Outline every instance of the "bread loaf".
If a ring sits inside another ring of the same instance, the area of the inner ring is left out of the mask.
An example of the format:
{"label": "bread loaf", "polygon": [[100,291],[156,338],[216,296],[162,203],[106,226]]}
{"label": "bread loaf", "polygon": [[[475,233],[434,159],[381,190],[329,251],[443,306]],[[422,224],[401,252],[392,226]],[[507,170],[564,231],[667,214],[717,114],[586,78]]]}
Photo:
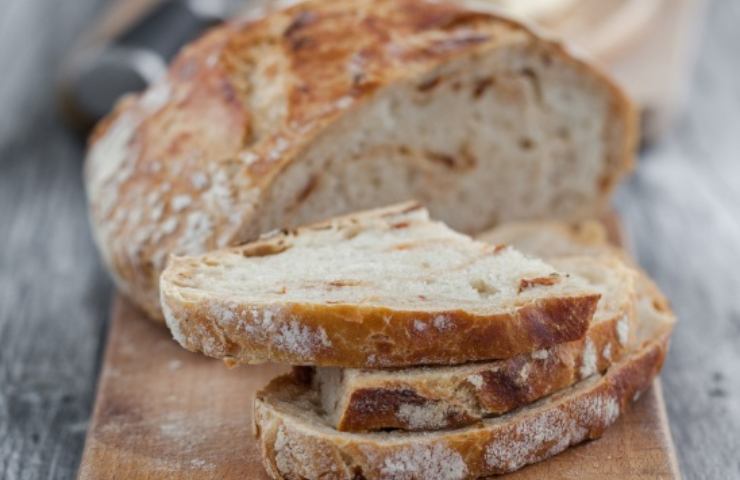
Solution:
{"label": "bread loaf", "polygon": [[314,388],[318,391],[328,423],[339,431],[367,431],[388,429],[417,430],[434,430],[467,425],[486,417],[508,412],[566,387],[595,373],[603,373],[612,363],[621,359],[634,330],[635,272],[616,258],[582,256],[553,259],[550,263],[561,271],[589,279],[602,295],[586,336],[581,339],[503,360],[446,367],[426,367],[375,370],[326,367],[317,368],[313,374]]}
{"label": "bread loaf", "polygon": [[188,349],[240,363],[281,362],[290,364],[354,367],[379,367],[459,363],[496,358],[505,358],[581,338],[587,330],[601,294],[595,283],[524,255],[511,248],[478,242],[429,219],[427,211],[415,204],[402,204],[382,209],[366,211],[290,231],[278,232],[253,243],[196,256],[172,257],[161,279],[161,294],[166,320],[176,340]]}
{"label": "bread loaf", "polygon": [[633,399],[649,387],[662,366],[674,321],[673,315],[644,291],[638,303],[638,338],[630,353],[620,362],[611,366],[605,375],[596,375],[509,414],[484,420],[475,425],[463,428],[433,432],[400,432],[354,433],[340,432],[330,426],[322,415],[317,391],[296,377],[284,376],[275,380],[256,396],[254,407],[254,427],[266,471],[275,479],[314,479],[327,478],[353,480],[359,478],[430,480],[476,479],[513,471],[561,452],[572,445],[601,436]]}
{"label": "bread loaf", "polygon": [[249,241],[272,229],[300,225],[339,214],[411,199],[421,201],[435,216],[460,231],[474,233],[506,220],[549,217],[573,220],[599,215],[616,183],[630,166],[636,137],[635,113],[623,93],[595,68],[571,55],[559,43],[540,37],[518,22],[456,4],[425,0],[356,0],[351,2],[310,0],[256,19],[234,21],[216,28],[187,47],[175,59],[165,79],[142,94],[126,97],[93,133],[84,172],[92,226],[97,245],[120,290],[155,318],[161,318],[157,284],[169,253],[194,254]]}

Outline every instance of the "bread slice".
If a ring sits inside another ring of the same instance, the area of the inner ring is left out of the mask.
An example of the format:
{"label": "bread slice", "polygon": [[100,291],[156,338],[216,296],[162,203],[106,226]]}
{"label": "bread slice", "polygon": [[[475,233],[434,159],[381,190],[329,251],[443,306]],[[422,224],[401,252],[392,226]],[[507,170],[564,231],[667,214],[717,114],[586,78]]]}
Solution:
{"label": "bread slice", "polygon": [[477,242],[429,219],[427,211],[416,204],[408,203],[342,217],[296,230],[276,233],[254,243],[197,256],[173,257],[161,278],[161,292],[167,323],[178,342],[188,349],[246,364],[273,361],[299,365],[319,365],[355,367],[376,367],[459,363],[492,358],[505,358],[583,337],[599,301],[600,291],[586,279],[561,272],[538,259],[526,257],[512,248]]}
{"label": "bread slice", "polygon": [[548,259],[571,255],[610,256],[618,256],[630,265],[634,263],[621,249],[609,243],[607,231],[601,222],[594,220],[587,220],[580,222],[571,223],[549,220],[547,221],[534,221],[512,222],[498,226],[478,235],[477,240],[495,244],[501,244],[510,245],[526,254],[541,258]]}
{"label": "bread slice", "polygon": [[438,218],[460,232],[475,233],[507,220],[539,218],[582,219],[600,215],[616,183],[631,166],[636,136],[636,116],[624,93],[592,66],[576,58],[558,42],[545,39],[515,21],[454,3],[428,0],[370,0],[338,1],[310,0],[258,19],[225,23],[181,51],[164,80],[141,95],[126,97],[94,133],[87,158],[85,180],[95,241],[120,290],[155,317],[161,318],[157,283],[169,254],[195,254],[250,241],[272,229],[298,226],[341,214],[412,199],[420,200]]}
{"label": "bread slice", "polygon": [[486,417],[507,412],[567,387],[597,372],[602,373],[614,362],[621,359],[634,329],[635,272],[617,258],[580,256],[555,259],[550,263],[560,271],[588,279],[602,294],[587,334],[585,338],[503,360],[446,367],[430,367],[378,370],[319,367],[314,372],[314,388],[318,390],[328,423],[341,431],[369,431],[386,429],[433,430],[468,425]]}
{"label": "bread slice", "polygon": [[602,375],[597,374],[528,406],[502,416],[486,419],[472,426],[435,432],[399,432],[353,433],[339,432],[328,425],[322,416],[317,391],[293,375],[278,377],[257,395],[254,405],[254,429],[267,473],[274,479],[356,479],[360,478],[447,480],[477,478],[513,471],[525,465],[543,460],[585,440],[597,438],[641,392],[648,388],[662,366],[674,321],[673,315],[647,293],[638,301],[638,339],[628,355]]}
{"label": "bread slice", "polygon": [[512,222],[492,229],[477,236],[478,240],[496,244],[510,245],[526,254],[547,260],[569,255],[581,255],[617,257],[640,273],[637,277],[637,290],[649,293],[642,297],[650,297],[658,310],[670,310],[670,303],[653,282],[625,251],[608,242],[608,234],[603,223],[592,219],[580,222],[570,223],[555,221],[538,221]]}

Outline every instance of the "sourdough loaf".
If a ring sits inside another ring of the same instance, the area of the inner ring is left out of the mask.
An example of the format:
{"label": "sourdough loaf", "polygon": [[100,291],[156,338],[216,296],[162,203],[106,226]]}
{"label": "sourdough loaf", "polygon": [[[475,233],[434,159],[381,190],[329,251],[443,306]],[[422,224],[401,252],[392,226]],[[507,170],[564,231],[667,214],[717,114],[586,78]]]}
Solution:
{"label": "sourdough loaf", "polygon": [[638,303],[638,337],[630,353],[621,361],[611,366],[605,375],[596,375],[509,414],[484,420],[473,426],[434,432],[345,433],[332,428],[322,416],[317,391],[295,376],[279,377],[257,394],[254,406],[254,428],[267,472],[275,479],[312,479],[327,478],[352,480],[357,478],[447,480],[480,478],[515,470],[525,465],[543,460],[585,440],[598,437],[640,393],[648,388],[662,366],[674,320],[672,313],[645,293]]}
{"label": "sourdough loaf", "polygon": [[127,96],[92,135],[84,173],[95,240],[120,290],[154,317],[161,318],[157,283],[169,253],[193,254],[249,241],[274,228],[291,227],[339,214],[416,198],[456,230],[472,233],[506,220],[549,217],[576,220],[598,215],[632,160],[636,131],[634,111],[622,92],[597,70],[568,53],[559,43],[541,38],[519,23],[455,3],[420,0],[356,0],[351,2],[311,0],[260,18],[226,23],[183,49],[164,80],[140,95]]}
{"label": "sourdough loaf", "polygon": [[458,363],[511,356],[584,337],[600,297],[599,287],[585,278],[563,272],[535,258],[530,258],[509,247],[478,242],[430,219],[426,210],[412,203],[357,213],[289,231],[277,232],[253,243],[196,256],[173,256],[161,278],[161,297],[167,323],[177,341],[189,349],[238,363],[282,362],[291,364],[354,367],[379,367]]}
{"label": "sourdough loaf", "polygon": [[329,424],[340,431],[367,431],[387,429],[432,430],[468,425],[486,417],[507,412],[569,386],[597,372],[602,373],[615,361],[620,361],[634,330],[635,272],[616,258],[580,256],[555,259],[550,262],[558,270],[588,279],[602,295],[586,336],[581,339],[503,360],[446,367],[428,367],[377,370],[322,367],[315,370],[313,379]]}

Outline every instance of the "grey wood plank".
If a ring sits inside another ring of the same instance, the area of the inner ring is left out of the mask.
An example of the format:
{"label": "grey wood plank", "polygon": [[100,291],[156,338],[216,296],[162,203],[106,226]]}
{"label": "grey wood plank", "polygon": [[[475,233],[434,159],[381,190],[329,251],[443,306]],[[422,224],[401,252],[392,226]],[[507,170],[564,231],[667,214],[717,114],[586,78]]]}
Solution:
{"label": "grey wood plank", "polygon": [[64,130],[56,117],[53,100],[53,77],[61,55],[98,5],[94,0],[56,1],[3,0],[0,4],[0,152],[0,362],[0,479],[73,478],[77,468],[94,391],[99,353],[111,288],[100,267],[88,233],[80,173],[83,144],[76,136]]}

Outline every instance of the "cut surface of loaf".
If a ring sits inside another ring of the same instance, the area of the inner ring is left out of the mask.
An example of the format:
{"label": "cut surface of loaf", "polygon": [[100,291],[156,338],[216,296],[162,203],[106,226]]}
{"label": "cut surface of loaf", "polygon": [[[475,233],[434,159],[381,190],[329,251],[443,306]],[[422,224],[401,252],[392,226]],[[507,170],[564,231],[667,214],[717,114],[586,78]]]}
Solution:
{"label": "cut surface of loaf", "polygon": [[287,232],[279,232],[253,243],[196,256],[172,257],[161,278],[161,296],[166,319],[175,339],[188,349],[236,362],[249,363],[275,361],[299,365],[319,365],[353,367],[375,367],[458,363],[511,356],[584,337],[602,293],[588,279],[561,271],[537,259],[524,256],[513,248],[477,242],[429,219],[427,211],[413,202],[349,215]]}
{"label": "cut surface of loaf", "polygon": [[415,430],[435,430],[471,424],[485,417],[501,414],[530,403],[596,373],[603,373],[612,363],[622,358],[634,330],[635,272],[617,258],[580,256],[552,259],[551,264],[560,271],[585,278],[601,292],[601,298],[585,338],[503,360],[461,365],[378,370],[319,367],[313,373],[314,388],[318,390],[322,407],[329,424],[342,431],[368,431],[388,429]]}
{"label": "cut surface of loaf", "polygon": [[419,0],[355,0],[351,2],[310,0],[261,18],[236,21],[220,26],[182,50],[164,80],[140,95],[126,97],[93,134],[86,163],[85,181],[94,236],[119,289],[154,317],[162,318],[158,297],[158,280],[169,254],[195,254],[256,239],[260,234],[278,228],[292,227],[332,216],[414,198],[426,205],[433,215],[461,232],[475,233],[507,220],[550,217],[573,220],[596,216],[603,209],[615,184],[630,166],[636,138],[635,114],[624,94],[603,75],[555,42],[541,37],[512,20],[464,7],[462,3]]}
{"label": "cut surface of loaf", "polygon": [[588,220],[571,223],[549,220],[551,221],[534,221],[512,222],[495,227],[476,236],[477,240],[495,244],[501,244],[510,245],[526,254],[547,259],[570,255],[611,256],[618,256],[629,264],[633,263],[623,250],[610,243],[608,239],[608,234],[602,222],[595,220]]}
{"label": "cut surface of loaf", "polygon": [[340,432],[330,426],[322,416],[318,392],[295,376],[279,377],[257,394],[254,406],[254,427],[266,471],[275,479],[309,479],[330,478],[351,480],[358,478],[452,480],[480,478],[516,470],[528,464],[543,460],[583,441],[601,436],[633,399],[649,387],[662,366],[674,321],[673,315],[651,297],[649,291],[643,291],[638,304],[638,336],[625,358],[611,366],[603,376],[597,374],[541,400],[504,415],[483,420],[475,425],[457,429],[432,432],[398,432],[352,433]]}
{"label": "cut surface of loaf", "polygon": [[637,290],[650,293],[642,297],[650,297],[658,309],[670,310],[670,303],[650,278],[623,250],[609,243],[607,230],[601,222],[593,220],[570,223],[556,221],[537,221],[513,222],[502,225],[482,233],[476,237],[480,241],[497,244],[507,244],[529,255],[548,260],[562,256],[579,255],[618,257],[641,273],[637,277]]}

